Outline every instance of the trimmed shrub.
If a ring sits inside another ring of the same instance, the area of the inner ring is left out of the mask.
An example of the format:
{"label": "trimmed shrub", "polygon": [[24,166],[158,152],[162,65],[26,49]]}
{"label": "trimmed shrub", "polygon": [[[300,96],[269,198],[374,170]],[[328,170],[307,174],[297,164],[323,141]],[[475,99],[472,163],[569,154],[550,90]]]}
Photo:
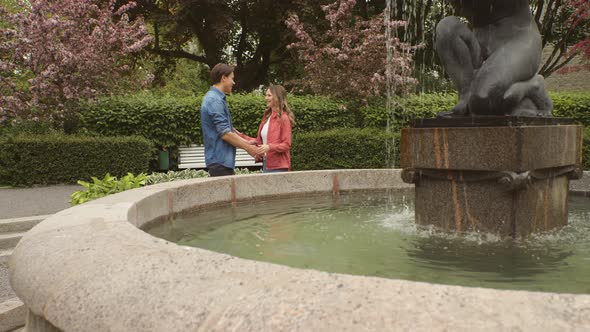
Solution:
{"label": "trimmed shrub", "polygon": [[61,132],[52,127],[51,123],[44,121],[36,121],[26,120],[24,121],[20,121],[13,124],[9,124],[4,126],[0,126],[0,137],[5,136],[14,136],[23,134],[26,135],[42,135],[57,134]]}
{"label": "trimmed shrub", "polygon": [[[123,96],[103,99],[94,104],[85,106],[81,111],[81,124],[84,129],[107,136],[128,135],[140,135],[152,140],[157,147],[174,147],[185,143],[202,143],[199,108],[201,103],[201,97],[191,97],[179,98],[158,96],[147,93],[137,95]],[[389,115],[386,110],[384,98],[372,99],[367,107],[349,103],[320,96],[290,96],[289,101],[297,119],[294,132],[303,133],[340,128],[385,128]],[[435,117],[437,113],[450,110],[457,101],[457,95],[453,93],[433,93],[401,97],[397,97],[394,104],[394,115],[391,119],[392,128],[406,127],[411,119]],[[239,130],[251,136],[256,134],[265,106],[264,97],[253,94],[235,94],[227,97],[235,126]],[[561,117],[570,117],[590,127],[590,93],[551,93],[555,106],[555,115]]]}
{"label": "trimmed shrub", "polygon": [[396,97],[392,106],[394,111],[393,115],[389,114],[386,109],[386,101],[383,99],[375,99],[370,101],[369,105],[360,109],[363,115],[363,127],[386,128],[388,117],[392,128],[402,128],[408,126],[411,120],[417,118],[430,118],[435,117],[439,112],[448,111],[455,105],[458,99],[457,95],[453,93],[433,93],[431,94],[425,94],[413,95],[402,97]]}
{"label": "trimmed shrub", "polygon": [[0,139],[0,183],[14,185],[50,184],[61,183],[75,183],[80,179],[88,180],[93,176],[101,177],[108,173],[114,176],[122,176],[130,172],[138,174],[147,171],[150,157],[153,153],[151,142],[142,137],[93,137],[56,134],[57,135],[21,135]]}
{"label": "trimmed shrub", "polygon": [[[341,129],[319,132],[314,132],[296,135],[293,140],[292,151],[292,169],[297,171],[304,170],[339,169],[357,169],[386,168],[391,165],[391,160],[395,159],[395,164],[399,166],[399,134],[388,134],[384,130],[374,129]],[[395,148],[388,159],[387,142],[395,142]]]}
{"label": "trimmed shrub", "polygon": [[554,116],[571,118],[586,127],[590,127],[590,93],[569,92],[567,93],[552,93],[550,94],[554,104]]}
{"label": "trimmed shrub", "polygon": [[[199,108],[201,103],[201,97],[176,98],[156,96],[149,94],[134,95],[104,99],[93,105],[87,105],[82,111],[82,124],[87,130],[104,135],[141,135],[151,140],[155,146],[172,148],[179,145],[191,143],[202,143]],[[351,104],[346,107],[344,102],[320,96],[290,96],[289,101],[295,114],[296,120],[294,135],[302,135],[337,128],[386,128],[388,116],[383,99],[372,99],[367,107]],[[437,113],[450,110],[457,102],[457,95],[453,93],[433,93],[396,98],[394,116],[391,120],[392,130],[396,131],[408,125],[411,119],[435,117]],[[253,94],[237,94],[228,96],[228,103],[237,129],[251,136],[255,136],[265,107],[264,97]],[[590,93],[550,93],[555,105],[554,115],[561,117],[570,117],[590,128]],[[174,158],[174,150],[170,156]]]}
{"label": "trimmed shrub", "polygon": [[[436,116],[440,112],[451,110],[458,100],[457,94],[453,93],[434,93],[430,94],[425,94],[413,95],[405,97],[396,97],[394,104],[395,111],[390,123],[395,127],[399,128],[407,126],[410,120],[417,118],[431,118]],[[558,93],[549,93],[554,103],[554,116],[571,118],[583,125],[589,127],[590,125],[590,93],[570,92],[562,92]],[[361,108],[363,115],[363,123],[364,127],[370,127],[385,128],[389,115],[386,110],[385,100],[381,99],[375,99],[370,102],[368,106]]]}
{"label": "trimmed shrub", "polygon": [[188,143],[201,141],[201,131],[197,110],[202,99],[192,97],[180,98],[156,96],[145,93],[136,95],[122,96],[102,99],[96,103],[85,105],[80,114],[80,126],[87,130],[105,136],[139,135],[152,141],[157,148],[166,148]]}
{"label": "trimmed shrub", "polygon": [[[395,165],[399,167],[399,152],[400,132],[389,134],[382,130],[376,129],[342,129],[300,134],[294,137],[292,148],[292,167],[294,171],[307,170],[336,169],[351,169],[386,168],[391,164],[390,160],[395,159]],[[584,129],[583,156],[583,166],[584,170],[590,170],[590,126]],[[388,156],[387,142],[392,142],[395,147]]]}
{"label": "trimmed shrub", "polygon": [[590,127],[585,127],[584,131],[583,148],[583,158],[582,162],[583,166],[583,169],[586,170],[590,171]]}
{"label": "trimmed shrub", "polygon": [[169,171],[165,173],[153,173],[148,176],[146,180],[146,185],[150,185],[155,184],[179,180],[183,180],[197,178],[208,177],[209,175],[207,171],[203,170],[186,169],[179,171]]}
{"label": "trimmed shrub", "polygon": [[[322,96],[289,96],[288,102],[295,116],[296,124],[294,128],[294,132],[307,132],[318,131],[336,128],[359,128],[362,124],[361,113],[353,109],[346,108],[344,102],[332,99]],[[266,106],[264,98],[253,94],[239,94],[232,95],[227,98],[233,121],[235,127],[250,136],[256,136],[260,122]]]}
{"label": "trimmed shrub", "polygon": [[[107,136],[128,135],[138,135],[148,138],[158,147],[171,147],[191,143],[202,144],[202,137],[200,123],[200,113],[201,97],[193,97],[179,98],[155,96],[150,94],[141,94],[101,99],[97,103],[85,105],[81,111],[81,127],[88,131]],[[325,97],[291,96],[289,102],[295,114],[297,124],[295,130],[304,132],[343,127],[357,127],[361,125],[360,113],[356,111],[345,109],[342,103]],[[236,94],[227,97],[229,107],[232,114],[233,123],[237,129],[251,136],[255,136],[265,109],[265,97],[252,94]]]}
{"label": "trimmed shrub", "polygon": [[[153,173],[147,176],[145,185],[150,185],[167,182],[197,178],[209,177],[209,173],[202,169],[198,170],[194,169],[186,169],[179,171],[169,171],[165,173]],[[251,174],[260,173],[263,171],[251,171],[246,168],[235,168],[235,175],[244,175]]]}

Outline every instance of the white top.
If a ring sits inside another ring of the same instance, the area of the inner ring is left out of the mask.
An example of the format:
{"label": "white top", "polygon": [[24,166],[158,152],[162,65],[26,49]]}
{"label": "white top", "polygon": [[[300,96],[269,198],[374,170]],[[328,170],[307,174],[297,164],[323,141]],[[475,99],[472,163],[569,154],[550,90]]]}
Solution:
{"label": "white top", "polygon": [[269,117],[262,128],[261,132],[261,136],[263,144],[267,144],[268,131],[269,125],[269,121],[270,117]]}

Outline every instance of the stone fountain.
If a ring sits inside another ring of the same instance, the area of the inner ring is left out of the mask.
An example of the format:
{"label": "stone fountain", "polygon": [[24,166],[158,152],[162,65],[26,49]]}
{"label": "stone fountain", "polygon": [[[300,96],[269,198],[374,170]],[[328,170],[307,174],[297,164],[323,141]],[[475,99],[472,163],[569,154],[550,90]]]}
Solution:
{"label": "stone fountain", "polygon": [[440,113],[437,119],[416,119],[411,127],[402,131],[401,163],[404,182],[416,184],[416,223],[429,224],[456,231],[485,231],[513,237],[523,236],[567,224],[568,181],[582,177],[582,128],[570,119],[552,118],[553,105],[546,91],[543,77],[537,73],[541,59],[541,37],[530,11],[528,0],[450,0],[457,13],[468,19],[470,28],[454,15],[440,21],[436,29],[436,48],[442,62],[459,91],[459,101],[451,111]]}
{"label": "stone fountain", "polygon": [[[305,331],[316,330],[413,330],[436,331],[509,330],[518,327],[526,331],[551,330],[590,330],[590,296],[463,287],[322,272],[253,261],[201,249],[177,245],[145,233],[140,228],[151,221],[173,222],[175,216],[184,212],[234,204],[241,201],[323,194],[338,196],[342,191],[387,190],[394,192],[412,187],[400,182],[399,170],[330,170],[186,180],[144,187],[116,194],[59,212],[37,225],[22,238],[9,260],[11,286],[27,308],[26,331],[167,331],[228,330],[258,331],[275,330]],[[489,54],[476,47],[457,59],[464,62],[479,54],[485,61],[473,62],[476,71],[464,73],[441,53],[443,60],[457,84],[461,75],[471,79],[469,85],[459,84],[461,100],[453,110],[437,119],[416,120],[413,127],[403,131],[403,179],[416,184],[416,216],[419,223],[431,223],[458,230],[483,229],[516,236],[566,223],[567,187],[570,177],[580,177],[581,128],[568,121],[550,118],[551,103],[542,87],[542,79],[533,73],[527,79],[513,67],[514,75],[492,86],[483,74],[494,62],[501,39],[484,46],[496,51]],[[439,30],[453,27],[473,38],[477,36],[450,18],[439,25]],[[477,0],[462,0],[467,12]],[[466,44],[464,35],[457,34],[456,45]],[[496,1],[506,6],[514,0]]]}

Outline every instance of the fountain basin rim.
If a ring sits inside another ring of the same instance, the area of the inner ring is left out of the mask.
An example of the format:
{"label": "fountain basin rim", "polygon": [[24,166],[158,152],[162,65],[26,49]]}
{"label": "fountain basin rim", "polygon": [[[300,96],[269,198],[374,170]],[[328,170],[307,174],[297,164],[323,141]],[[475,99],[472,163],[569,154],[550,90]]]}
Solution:
{"label": "fountain basin rim", "polygon": [[11,285],[30,311],[30,317],[65,331],[136,330],[148,331],[214,329],[276,330],[381,329],[387,328],[437,330],[472,330],[473,326],[494,330],[519,326],[527,330],[590,329],[590,295],[559,294],[472,288],[328,273],[247,260],[201,249],[181,246],[151,236],[137,228],[157,218],[165,218],[200,204],[214,204],[272,196],[355,190],[409,188],[400,178],[401,170],[330,170],[186,180],[145,187],[113,195],[62,211],[42,222],[24,236],[9,260]]}

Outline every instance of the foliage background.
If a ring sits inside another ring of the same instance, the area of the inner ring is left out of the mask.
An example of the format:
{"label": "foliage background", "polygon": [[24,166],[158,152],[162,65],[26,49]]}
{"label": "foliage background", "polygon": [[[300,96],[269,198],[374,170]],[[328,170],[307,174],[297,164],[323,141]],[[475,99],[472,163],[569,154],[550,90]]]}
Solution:
{"label": "foliage background", "polygon": [[136,174],[147,172],[150,158],[153,150],[151,142],[141,137],[94,137],[58,134],[42,135],[30,135],[22,134],[15,136],[6,136],[0,139],[0,183],[17,186],[39,184],[74,183],[80,179],[88,180],[93,176],[103,177],[107,172],[118,177],[130,172]]}

